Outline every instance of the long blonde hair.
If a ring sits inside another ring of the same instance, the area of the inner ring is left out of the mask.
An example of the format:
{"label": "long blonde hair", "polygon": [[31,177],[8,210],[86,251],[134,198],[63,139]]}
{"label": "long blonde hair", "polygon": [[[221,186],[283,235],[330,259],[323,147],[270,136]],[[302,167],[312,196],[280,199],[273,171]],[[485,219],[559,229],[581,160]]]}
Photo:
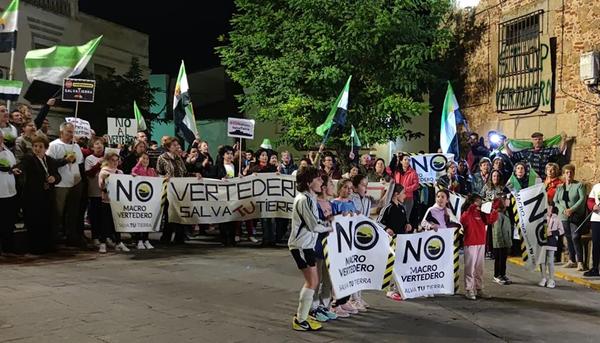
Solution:
{"label": "long blonde hair", "polygon": [[106,152],[104,159],[102,163],[102,167],[107,167],[109,162],[113,156],[114,158],[115,156],[120,158],[118,154],[116,152],[112,151],[111,151],[107,153]]}

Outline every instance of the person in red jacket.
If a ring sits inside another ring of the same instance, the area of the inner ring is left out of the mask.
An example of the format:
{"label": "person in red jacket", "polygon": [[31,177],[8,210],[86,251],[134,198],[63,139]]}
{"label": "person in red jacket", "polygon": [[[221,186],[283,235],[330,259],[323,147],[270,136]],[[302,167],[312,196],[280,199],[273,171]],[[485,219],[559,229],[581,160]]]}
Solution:
{"label": "person in red jacket", "polygon": [[411,213],[414,205],[414,193],[419,187],[419,179],[417,173],[410,165],[410,157],[408,154],[400,153],[395,154],[390,162],[390,168],[392,176],[396,184],[403,185],[406,196],[404,203],[408,220],[410,221],[411,217]]}
{"label": "person in red jacket", "polygon": [[464,230],[464,263],[465,297],[471,300],[475,300],[477,295],[481,298],[489,298],[483,291],[483,284],[484,262],[486,238],[486,225],[492,225],[498,218],[498,210],[499,204],[497,199],[493,202],[491,214],[487,214],[481,211],[482,199],[480,195],[471,194],[463,206],[460,220]]}

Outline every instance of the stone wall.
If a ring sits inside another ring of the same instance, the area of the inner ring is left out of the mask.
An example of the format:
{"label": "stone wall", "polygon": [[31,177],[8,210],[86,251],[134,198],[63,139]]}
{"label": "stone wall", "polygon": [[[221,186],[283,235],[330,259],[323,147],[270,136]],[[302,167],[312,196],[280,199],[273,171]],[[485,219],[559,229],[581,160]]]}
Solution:
{"label": "stone wall", "polygon": [[[600,1],[590,0],[565,0],[563,5],[563,0],[482,0],[474,12],[476,24],[485,26],[477,49],[465,59],[465,65],[467,76],[464,94],[459,95],[463,111],[469,120],[473,130],[485,136],[489,130],[498,130],[511,138],[528,139],[533,131],[540,131],[549,137],[564,131],[570,136],[575,137],[571,152],[571,160],[577,167],[577,178],[592,183],[600,181],[599,117],[600,113],[600,95],[592,93],[579,79],[579,61],[581,53],[600,50]],[[497,112],[496,95],[498,68],[499,34],[499,23],[533,12],[538,10],[543,11],[541,28],[544,34],[556,40],[556,50],[554,74],[554,110],[550,113],[545,113],[539,110],[523,115],[514,115]]]}

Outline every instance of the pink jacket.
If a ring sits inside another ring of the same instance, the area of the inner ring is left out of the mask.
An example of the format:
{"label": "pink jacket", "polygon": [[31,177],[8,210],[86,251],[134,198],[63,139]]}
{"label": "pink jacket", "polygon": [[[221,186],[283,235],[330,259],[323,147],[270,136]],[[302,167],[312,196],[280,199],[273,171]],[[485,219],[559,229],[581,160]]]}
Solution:
{"label": "pink jacket", "polygon": [[141,176],[156,177],[157,175],[156,171],[153,168],[149,167],[144,167],[138,162],[134,168],[132,170],[131,174],[135,176]]}

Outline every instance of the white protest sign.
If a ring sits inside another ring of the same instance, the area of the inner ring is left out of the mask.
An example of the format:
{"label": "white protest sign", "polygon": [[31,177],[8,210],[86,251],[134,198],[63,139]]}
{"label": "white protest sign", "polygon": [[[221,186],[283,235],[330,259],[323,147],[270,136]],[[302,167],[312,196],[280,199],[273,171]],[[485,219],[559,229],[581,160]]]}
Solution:
{"label": "white protest sign", "polygon": [[547,196],[544,183],[541,183],[521,190],[515,195],[519,218],[520,232],[525,242],[528,256],[525,262],[527,267],[531,270],[535,270],[536,264],[541,253],[542,246],[546,244],[545,231],[547,207]]}
{"label": "white protest sign", "polygon": [[448,161],[452,161],[454,157],[454,154],[433,153],[431,154],[422,154],[410,156],[412,169],[415,169],[419,179],[419,183],[434,183],[441,176],[446,175],[446,166]]}
{"label": "white protest sign", "polygon": [[254,131],[255,121],[246,119],[234,118],[228,118],[228,136],[231,137],[241,138],[248,139],[254,139]]}
{"label": "white protest sign", "polygon": [[163,205],[163,195],[166,190],[166,183],[162,177],[146,177],[117,174],[111,174],[106,181],[106,186],[110,200],[111,210],[116,232],[156,232],[160,231],[160,225],[162,217]]}
{"label": "white protest sign", "polygon": [[65,118],[66,121],[73,124],[75,128],[74,135],[77,137],[82,137],[91,138],[91,127],[89,122],[85,120],[78,118],[72,117],[69,117]]}
{"label": "white protest sign", "polygon": [[277,175],[273,173],[264,173],[240,178],[236,178],[224,180],[188,178],[171,178],[168,189],[169,211],[170,221],[182,224],[210,224],[261,218],[291,218],[294,199],[296,195],[296,176],[284,175]]}
{"label": "white protest sign", "polygon": [[420,233],[396,235],[396,246],[394,268],[394,277],[400,292],[404,298],[413,298],[436,294],[454,294],[453,243],[454,229],[441,228],[437,231],[425,231]]}
{"label": "white protest sign", "polygon": [[362,290],[381,290],[389,252],[390,239],[388,234],[374,221],[364,216],[343,216],[339,215],[334,218],[333,225],[333,230],[326,239],[327,259],[332,286],[335,295],[338,299]]}
{"label": "white protest sign", "polygon": [[464,204],[466,201],[466,197],[460,194],[453,192],[449,192],[450,194],[448,205],[449,205],[450,209],[457,219],[460,220],[460,219],[462,212],[462,208]]}
{"label": "white protest sign", "polygon": [[107,130],[111,144],[128,144],[134,140],[137,133],[137,121],[133,118],[119,118],[107,117]]}

